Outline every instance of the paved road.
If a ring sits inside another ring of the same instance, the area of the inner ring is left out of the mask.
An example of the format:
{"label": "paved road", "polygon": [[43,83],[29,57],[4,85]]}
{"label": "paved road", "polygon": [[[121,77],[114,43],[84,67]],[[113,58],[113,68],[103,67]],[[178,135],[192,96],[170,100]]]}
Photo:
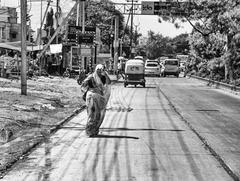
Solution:
{"label": "paved road", "polygon": [[[240,158],[239,145],[240,124],[239,115],[239,100],[207,87],[192,79],[174,78],[147,78],[146,88],[138,87],[132,87],[124,88],[122,83],[112,86],[112,93],[105,119],[101,127],[100,136],[93,138],[87,138],[84,133],[84,126],[86,122],[86,110],[81,113],[53,135],[23,160],[19,161],[2,180],[27,181],[43,180],[48,181],[121,181],[164,181],[168,180],[185,181],[224,181],[233,180],[234,176],[239,175],[239,162]],[[232,173],[228,173],[224,167],[225,162],[230,165]],[[214,150],[223,157],[217,159],[213,154]],[[208,145],[204,145],[201,138],[206,138]]]}

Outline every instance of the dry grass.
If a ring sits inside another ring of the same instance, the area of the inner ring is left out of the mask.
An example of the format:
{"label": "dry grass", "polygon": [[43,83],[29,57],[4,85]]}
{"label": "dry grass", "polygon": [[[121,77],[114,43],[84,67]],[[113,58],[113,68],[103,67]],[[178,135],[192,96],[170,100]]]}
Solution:
{"label": "dry grass", "polygon": [[[57,77],[39,77],[32,80],[28,80],[27,85],[27,96],[21,94],[21,81],[15,81],[0,78],[0,136],[2,141],[0,144],[0,170],[5,169],[8,164],[19,158],[21,154],[25,152],[29,146],[36,144],[42,138],[44,134],[41,134],[54,127],[64,120],[64,119],[72,114],[74,110],[75,110],[85,104],[81,98],[82,94],[76,80]],[[36,136],[32,136],[33,133]]]}

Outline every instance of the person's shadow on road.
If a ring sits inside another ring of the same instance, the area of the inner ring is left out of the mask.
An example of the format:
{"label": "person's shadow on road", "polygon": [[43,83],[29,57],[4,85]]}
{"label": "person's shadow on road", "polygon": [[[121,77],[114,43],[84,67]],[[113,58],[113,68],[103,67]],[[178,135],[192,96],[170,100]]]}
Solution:
{"label": "person's shadow on road", "polygon": [[114,135],[110,135],[98,134],[98,135],[91,137],[94,138],[113,138],[128,139],[140,139],[138,137],[128,136],[124,136]]}

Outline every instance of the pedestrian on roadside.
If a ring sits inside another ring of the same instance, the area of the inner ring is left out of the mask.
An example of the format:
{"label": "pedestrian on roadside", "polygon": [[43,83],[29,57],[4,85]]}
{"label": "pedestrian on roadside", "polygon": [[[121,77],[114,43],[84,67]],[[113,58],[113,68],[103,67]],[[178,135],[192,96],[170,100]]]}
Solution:
{"label": "pedestrian on roadside", "polygon": [[3,63],[4,61],[3,66],[3,76],[4,78],[8,78],[9,73],[7,69],[8,66],[10,61],[9,60],[10,56],[9,58],[8,53],[6,53],[3,58]]}
{"label": "pedestrian on roadside", "polygon": [[99,128],[101,125],[105,116],[106,110],[106,106],[108,102],[110,95],[110,85],[111,81],[107,73],[104,69],[104,67],[102,64],[98,64],[95,68],[95,71],[86,78],[81,85],[81,90],[85,92],[86,92],[86,98],[85,98],[87,109],[87,115],[88,115],[86,127],[86,134],[91,137],[92,136],[96,136],[99,132]]}
{"label": "pedestrian on roadside", "polygon": [[117,79],[121,78],[120,77],[120,76],[124,79],[125,78],[123,72],[123,62],[120,60],[118,60],[117,69]]}

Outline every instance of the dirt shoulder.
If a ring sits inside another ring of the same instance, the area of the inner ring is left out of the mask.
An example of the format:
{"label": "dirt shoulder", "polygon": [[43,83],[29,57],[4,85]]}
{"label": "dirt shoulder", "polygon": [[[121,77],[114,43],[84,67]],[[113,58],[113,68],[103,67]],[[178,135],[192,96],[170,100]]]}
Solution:
{"label": "dirt shoulder", "polygon": [[12,163],[22,158],[22,155],[27,153],[29,149],[33,147],[43,140],[45,136],[49,134],[65,121],[72,115],[84,107],[85,104],[82,99],[82,93],[76,80],[59,77],[37,77],[27,81],[27,95],[21,95],[21,81],[0,78],[0,156],[0,172],[4,172]]}

